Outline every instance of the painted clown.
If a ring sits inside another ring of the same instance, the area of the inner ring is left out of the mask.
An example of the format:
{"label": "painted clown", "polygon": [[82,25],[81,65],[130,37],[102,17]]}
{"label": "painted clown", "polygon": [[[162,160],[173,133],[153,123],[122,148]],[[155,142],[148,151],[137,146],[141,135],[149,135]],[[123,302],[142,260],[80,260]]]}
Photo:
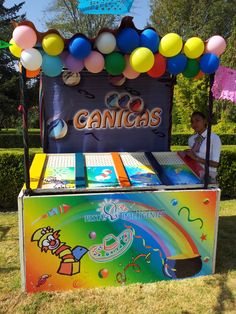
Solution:
{"label": "painted clown", "polygon": [[85,247],[79,246],[74,247],[73,249],[64,242],[61,242],[60,237],[59,230],[54,231],[54,229],[48,226],[43,228],[37,229],[33,234],[30,241],[37,241],[37,244],[41,251],[46,253],[49,251],[54,255],[60,257],[61,261],[60,265],[57,271],[58,274],[71,276],[76,274],[80,272],[80,259],[89,251]]}

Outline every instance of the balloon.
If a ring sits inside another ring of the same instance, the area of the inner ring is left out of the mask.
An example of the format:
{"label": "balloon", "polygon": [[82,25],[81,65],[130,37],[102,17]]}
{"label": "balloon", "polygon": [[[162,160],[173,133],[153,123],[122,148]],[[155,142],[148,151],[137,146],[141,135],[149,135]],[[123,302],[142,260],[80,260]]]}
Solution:
{"label": "balloon", "polygon": [[105,54],[109,54],[115,50],[116,46],[116,39],[114,35],[112,33],[108,32],[104,32],[100,34],[96,40],[95,44],[97,48],[101,53]]}
{"label": "balloon", "polygon": [[42,62],[42,57],[40,53],[34,48],[29,48],[31,49],[26,49],[22,51],[20,60],[21,60],[22,65],[27,69],[31,71],[35,71],[36,70],[41,66]]}
{"label": "balloon", "polygon": [[195,59],[201,56],[204,51],[204,42],[198,37],[193,37],[189,39],[188,39],[185,44],[184,47],[184,52],[187,57],[191,59]]}
{"label": "balloon", "polygon": [[117,45],[120,50],[125,53],[130,53],[139,46],[140,42],[139,34],[138,33],[135,29],[129,28],[125,28],[120,32],[118,33],[117,38]]}
{"label": "balloon", "polygon": [[180,54],[171,58],[168,58],[167,63],[167,68],[169,73],[177,75],[178,74],[184,71],[186,67],[187,63],[187,58],[184,54]]}
{"label": "balloon", "polygon": [[130,64],[129,60],[130,56],[129,55],[125,55],[126,66],[124,72],[123,70],[123,74],[126,78],[130,79],[134,79],[137,78],[140,74],[140,73],[134,70],[133,69]]}
{"label": "balloon", "polygon": [[121,86],[125,83],[126,79],[127,78],[122,75],[114,76],[110,75],[108,78],[109,83],[113,85],[114,86]]}
{"label": "balloon", "polygon": [[50,77],[55,77],[61,74],[62,68],[63,68],[63,64],[61,58],[58,56],[49,56],[49,55],[45,53],[43,57],[42,70],[44,73],[46,75]]}
{"label": "balloon", "polygon": [[34,71],[30,71],[26,69],[26,77],[29,78],[35,78],[36,77],[40,74],[41,68],[38,69]]}
{"label": "balloon", "polygon": [[26,49],[34,47],[37,41],[37,35],[35,31],[30,27],[26,25],[20,25],[22,26],[17,26],[13,32],[13,39],[17,45],[18,46],[23,49]]}
{"label": "balloon", "polygon": [[205,50],[206,53],[212,53],[218,56],[219,56],[225,51],[226,47],[226,42],[224,38],[218,35],[215,35],[208,39],[206,43]]}
{"label": "balloon", "polygon": [[183,43],[182,39],[178,34],[174,33],[170,33],[166,35],[161,39],[159,47],[159,51],[163,56],[168,57],[172,57],[178,54],[182,49]]}
{"label": "balloon", "polygon": [[158,53],[154,55],[154,64],[152,68],[147,72],[149,76],[154,77],[152,78],[157,78],[161,76],[165,73],[166,69],[166,58],[161,55],[161,54]]}
{"label": "balloon", "polygon": [[153,53],[157,52],[158,50],[159,45],[160,41],[158,34],[153,30],[151,29],[146,29],[141,33],[140,38],[140,46],[143,47],[149,48]]}
{"label": "balloon", "polygon": [[199,79],[203,77],[204,75],[205,74],[201,71],[197,72],[199,73],[193,78],[195,79]]}
{"label": "balloon", "polygon": [[9,49],[12,55],[18,58],[20,58],[22,50],[18,45],[17,47],[17,45],[13,39],[14,38],[12,38],[9,43],[12,45],[8,47],[10,48]]}
{"label": "balloon", "polygon": [[188,58],[187,63],[185,70],[183,71],[183,75],[188,78],[192,78],[196,76],[199,72],[199,64],[197,60],[193,59],[189,59]]}
{"label": "balloon", "polygon": [[113,52],[105,57],[105,68],[108,73],[115,76],[120,74],[124,71],[125,67],[125,59],[123,55],[121,53],[117,52]]}
{"label": "balloon", "polygon": [[84,37],[80,36],[77,36],[70,40],[68,48],[69,51],[75,58],[82,59],[86,58],[91,52],[91,44],[89,40]]}
{"label": "balloon", "polygon": [[65,70],[67,71],[63,71],[62,75],[62,79],[65,85],[70,86],[75,86],[79,84],[81,79],[80,73],[76,73],[69,71]]}
{"label": "balloon", "polygon": [[63,64],[69,55],[69,52],[64,50],[60,55],[60,57],[63,62]]}
{"label": "balloon", "polygon": [[64,47],[64,42],[62,38],[58,34],[52,33],[45,36],[42,41],[42,46],[45,52],[49,55],[55,56],[60,54],[63,51]]}
{"label": "balloon", "polygon": [[[34,71],[31,71],[26,69],[26,77],[29,78],[33,78],[39,75],[41,70],[41,68],[38,69]],[[23,64],[19,63],[19,72],[22,73],[22,65]]]}
{"label": "balloon", "polygon": [[93,73],[97,73],[101,72],[104,68],[105,62],[104,58],[102,54],[96,51],[92,51],[90,54],[84,61],[85,66],[89,72]]}
{"label": "balloon", "polygon": [[209,74],[213,73],[218,69],[220,62],[219,57],[211,53],[206,53],[208,54],[204,54],[200,59],[200,67],[201,71],[207,74]]}
{"label": "balloon", "polygon": [[76,73],[81,71],[84,67],[84,63],[83,61],[78,59],[74,57],[70,54],[69,54],[63,58],[65,60],[63,60],[65,67],[67,67],[69,71]]}
{"label": "balloon", "polygon": [[133,69],[138,72],[143,73],[148,71],[153,67],[154,61],[154,56],[151,50],[145,47],[142,47],[135,49],[132,53],[130,57],[130,64]]}

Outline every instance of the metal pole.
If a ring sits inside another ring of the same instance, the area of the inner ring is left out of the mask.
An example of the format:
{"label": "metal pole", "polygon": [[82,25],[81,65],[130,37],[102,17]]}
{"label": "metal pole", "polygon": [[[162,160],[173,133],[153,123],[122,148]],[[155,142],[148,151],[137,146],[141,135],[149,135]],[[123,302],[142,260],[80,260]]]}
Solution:
{"label": "metal pole", "polygon": [[23,131],[23,135],[24,155],[24,174],[25,184],[26,186],[25,195],[29,195],[31,191],[30,186],[30,177],[29,170],[30,166],[29,157],[29,148],[28,127],[28,110],[27,105],[25,102],[25,95],[26,75],[26,70],[22,65],[22,73],[20,77],[20,90],[21,92],[20,99],[22,107],[22,113]]}
{"label": "metal pole", "polygon": [[207,137],[206,150],[205,163],[205,167],[204,184],[204,188],[206,189],[208,188],[209,180],[209,167],[210,155],[211,137],[211,131],[213,112],[213,98],[212,91],[211,91],[214,81],[214,75],[216,74],[212,73],[214,74],[210,74],[209,80],[210,82],[210,86],[208,102],[208,118]]}

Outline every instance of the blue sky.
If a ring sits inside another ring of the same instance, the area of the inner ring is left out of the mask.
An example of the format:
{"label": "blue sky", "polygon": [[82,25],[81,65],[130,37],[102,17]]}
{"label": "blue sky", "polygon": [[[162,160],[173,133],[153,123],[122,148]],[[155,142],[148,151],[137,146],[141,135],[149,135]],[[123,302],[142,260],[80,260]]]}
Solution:
{"label": "blue sky", "polygon": [[[33,22],[36,26],[37,30],[42,32],[46,31],[44,23],[45,17],[45,12],[43,12],[48,6],[50,2],[50,0],[25,0],[25,5],[23,7],[22,13],[26,12],[27,19]],[[137,28],[143,29],[146,24],[150,15],[149,4],[149,0],[134,0],[134,3],[129,14],[130,15],[134,16],[134,22]],[[10,7],[14,5],[14,4],[18,4],[24,0],[5,0],[4,4],[6,7]]]}

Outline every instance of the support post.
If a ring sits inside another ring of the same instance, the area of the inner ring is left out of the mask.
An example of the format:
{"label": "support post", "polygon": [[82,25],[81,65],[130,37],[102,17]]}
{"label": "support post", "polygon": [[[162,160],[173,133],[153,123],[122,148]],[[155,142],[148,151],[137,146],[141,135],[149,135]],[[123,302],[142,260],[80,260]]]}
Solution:
{"label": "support post", "polygon": [[213,101],[212,88],[214,81],[214,75],[216,74],[212,73],[214,74],[210,74],[209,79],[210,84],[209,89],[208,108],[208,118],[207,137],[206,150],[205,163],[205,167],[204,184],[204,188],[207,189],[208,188],[209,180],[209,165],[210,155],[211,137],[211,131],[213,112]]}
{"label": "support post", "polygon": [[23,135],[24,155],[24,178],[26,187],[25,194],[25,195],[29,195],[31,193],[30,184],[30,177],[29,170],[30,166],[29,157],[29,147],[28,126],[28,110],[27,105],[25,102],[25,96],[26,76],[26,70],[22,65],[22,72],[20,78],[20,100],[22,107],[22,113],[23,131]]}

